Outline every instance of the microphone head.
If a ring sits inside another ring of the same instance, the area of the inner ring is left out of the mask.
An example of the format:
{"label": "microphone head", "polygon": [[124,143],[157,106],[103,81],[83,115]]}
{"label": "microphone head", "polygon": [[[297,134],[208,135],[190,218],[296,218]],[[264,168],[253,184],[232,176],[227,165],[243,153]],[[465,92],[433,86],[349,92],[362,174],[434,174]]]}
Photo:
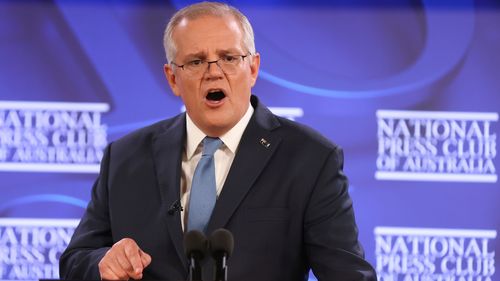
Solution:
{"label": "microphone head", "polygon": [[226,254],[226,258],[229,258],[232,254],[234,246],[234,239],[232,233],[225,229],[222,228],[215,230],[212,234],[210,238],[210,249],[211,253],[214,258],[220,257]]}
{"label": "microphone head", "polygon": [[188,232],[184,235],[184,247],[185,253],[188,259],[192,257],[200,260],[205,257],[208,250],[208,241],[204,234],[197,230],[193,230]]}

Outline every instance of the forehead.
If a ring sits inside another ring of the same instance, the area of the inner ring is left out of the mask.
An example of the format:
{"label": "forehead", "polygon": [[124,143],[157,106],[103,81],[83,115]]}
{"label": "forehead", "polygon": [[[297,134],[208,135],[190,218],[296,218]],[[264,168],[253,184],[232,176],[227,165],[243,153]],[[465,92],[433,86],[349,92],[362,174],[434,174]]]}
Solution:
{"label": "forehead", "polygon": [[178,56],[187,55],[193,53],[207,53],[233,49],[237,49],[242,51],[243,33],[240,25],[234,17],[229,15],[220,17],[212,16],[204,16],[194,19],[183,19],[175,28],[173,32],[173,37],[176,47]]}

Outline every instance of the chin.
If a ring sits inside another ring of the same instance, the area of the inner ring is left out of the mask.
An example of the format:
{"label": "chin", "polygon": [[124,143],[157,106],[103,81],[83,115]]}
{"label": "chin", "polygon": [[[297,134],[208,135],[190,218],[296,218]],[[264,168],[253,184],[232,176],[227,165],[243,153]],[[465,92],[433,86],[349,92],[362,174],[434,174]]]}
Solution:
{"label": "chin", "polygon": [[219,136],[225,133],[231,129],[236,123],[232,123],[227,121],[227,119],[222,119],[224,120],[211,120],[211,122],[207,123],[207,129],[210,133],[215,134],[217,135],[215,136]]}

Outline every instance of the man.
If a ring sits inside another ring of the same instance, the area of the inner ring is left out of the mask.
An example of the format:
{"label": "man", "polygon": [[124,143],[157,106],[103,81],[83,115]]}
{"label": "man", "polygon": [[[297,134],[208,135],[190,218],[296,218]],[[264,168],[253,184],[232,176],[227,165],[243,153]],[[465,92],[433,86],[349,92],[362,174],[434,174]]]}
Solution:
{"label": "man", "polygon": [[[219,228],[225,228],[233,232],[235,243],[234,252],[230,259],[228,280],[241,281],[269,280],[280,281],[306,280],[310,267],[319,280],[376,280],[373,268],[363,259],[346,178],[343,172],[343,155],[341,149],[310,129],[274,115],[250,93],[258,75],[260,56],[255,50],[252,29],[246,17],[234,8],[224,4],[204,2],[186,7],[175,14],[167,26],[164,40],[168,62],[165,73],[174,94],[182,99],[186,107],[186,113],[139,130],[109,145],[102,160],[100,175],[93,188],[91,201],[60,263],[61,279],[136,279],[187,280],[188,262],[182,246],[183,233],[196,228],[208,234]],[[204,204],[212,199],[199,200],[198,194],[207,190],[198,188],[198,165],[206,160],[205,146],[213,146],[213,156],[205,163],[212,163],[213,196],[214,204]],[[212,267],[204,267],[204,280],[212,280]]]}

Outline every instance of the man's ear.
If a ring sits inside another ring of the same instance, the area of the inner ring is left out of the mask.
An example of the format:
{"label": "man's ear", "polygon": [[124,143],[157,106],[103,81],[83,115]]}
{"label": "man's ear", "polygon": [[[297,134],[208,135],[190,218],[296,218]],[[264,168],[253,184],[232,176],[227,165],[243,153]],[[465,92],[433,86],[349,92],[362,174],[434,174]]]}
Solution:
{"label": "man's ear", "polygon": [[251,84],[252,88],[254,86],[257,80],[259,70],[260,66],[260,55],[259,53],[255,53],[255,54],[251,56],[251,62],[250,67],[252,79]]}
{"label": "man's ear", "polygon": [[176,77],[173,70],[171,65],[169,64],[165,64],[164,67],[164,71],[165,75],[174,95],[179,96],[177,84]]}

